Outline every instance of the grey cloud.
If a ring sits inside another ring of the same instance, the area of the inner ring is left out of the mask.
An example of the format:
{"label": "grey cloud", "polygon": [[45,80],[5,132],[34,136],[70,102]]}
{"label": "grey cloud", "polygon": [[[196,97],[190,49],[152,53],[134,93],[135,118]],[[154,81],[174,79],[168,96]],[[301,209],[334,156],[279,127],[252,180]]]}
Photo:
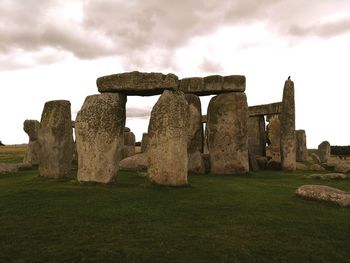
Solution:
{"label": "grey cloud", "polygon": [[[265,23],[270,29],[275,28],[279,34],[297,36],[307,36],[313,34],[322,37],[327,37],[346,32],[349,26],[348,20],[341,23],[318,26],[305,27],[302,25],[316,23],[311,19],[318,19],[322,15],[335,9],[350,7],[349,0],[338,0],[336,5],[333,0],[324,0],[321,5],[319,0],[309,0],[306,6],[302,0],[251,0],[229,1],[207,0],[149,0],[145,1],[137,0],[121,1],[99,0],[74,0],[82,4],[83,17],[82,21],[70,20],[60,13],[60,6],[68,2],[56,0],[47,0],[43,1],[35,0],[14,0],[0,2],[0,52],[8,55],[0,57],[0,65],[12,64],[19,65],[20,61],[9,63],[4,59],[15,55],[18,50],[26,52],[36,52],[49,47],[61,52],[69,53],[81,59],[91,59],[109,56],[118,56],[124,62],[124,68],[134,69],[152,65],[167,69],[176,69],[177,65],[174,61],[174,55],[177,49],[186,46],[193,37],[209,35],[214,32],[222,26],[246,25],[250,23]],[[40,59],[34,56],[33,61],[38,64],[54,61],[55,57]],[[204,61],[200,67],[216,69],[214,64]]]}
{"label": "grey cloud", "polygon": [[146,107],[142,108],[132,107],[127,107],[126,110],[126,117],[129,118],[139,118],[148,119],[150,117],[151,109],[151,108]]}
{"label": "grey cloud", "polygon": [[207,58],[203,58],[202,62],[199,66],[199,69],[204,72],[207,73],[212,73],[221,72],[223,68],[219,62],[211,60],[212,59]]}

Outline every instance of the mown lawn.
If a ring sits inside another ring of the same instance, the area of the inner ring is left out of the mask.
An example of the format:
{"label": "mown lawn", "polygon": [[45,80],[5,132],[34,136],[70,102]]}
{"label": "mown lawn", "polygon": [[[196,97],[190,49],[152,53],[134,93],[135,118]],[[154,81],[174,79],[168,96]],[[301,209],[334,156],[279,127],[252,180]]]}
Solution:
{"label": "mown lawn", "polygon": [[0,163],[21,163],[23,160],[27,147],[26,145],[10,145],[8,146],[0,146]]}
{"label": "mown lawn", "polygon": [[302,178],[303,173],[264,172],[252,173],[248,176],[208,176],[189,175],[190,186],[181,188],[159,187],[152,185],[132,172],[121,172],[115,185],[80,184],[73,180],[50,180],[37,177],[37,169],[22,171],[15,175],[0,175],[0,262],[350,262],[350,208],[342,208],[332,204],[301,200],[294,195],[295,189],[302,184],[324,184],[350,191],[350,181],[324,182]]}

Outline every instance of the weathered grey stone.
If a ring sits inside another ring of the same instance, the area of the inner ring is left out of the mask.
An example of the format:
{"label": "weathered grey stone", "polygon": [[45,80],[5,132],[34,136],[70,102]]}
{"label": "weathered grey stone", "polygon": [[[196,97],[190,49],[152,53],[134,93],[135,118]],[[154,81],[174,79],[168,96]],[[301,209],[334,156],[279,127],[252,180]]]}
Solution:
{"label": "weathered grey stone", "polygon": [[208,140],[208,145],[210,156],[210,160],[211,172],[215,174],[226,174],[245,173],[249,172],[248,147],[248,134],[247,129],[248,109],[246,95],[241,92],[231,92],[233,93],[221,94],[212,98],[209,104],[207,116],[208,120],[207,124]]}
{"label": "weathered grey stone", "polygon": [[125,131],[128,130],[124,128],[124,146],[122,150],[122,157],[120,158],[124,159],[131,156],[135,155],[135,137],[134,133],[129,130],[130,131]]}
{"label": "weathered grey stone", "polygon": [[248,108],[250,117],[254,116],[273,115],[280,114],[282,110],[282,103],[280,102],[276,102],[278,103],[265,104],[261,105],[251,106]]}
{"label": "weathered grey stone", "polygon": [[124,129],[126,116],[125,112],[126,96],[118,93],[102,93],[104,94],[88,96],[85,101],[81,109],[77,115],[75,133],[76,131],[76,140],[78,156],[78,167],[77,180],[83,182],[91,182],[107,183],[117,176],[118,168],[118,164],[121,158],[121,154],[124,144]]}
{"label": "weathered grey stone", "polygon": [[130,131],[129,132],[125,132],[124,130],[124,145],[131,146],[135,146],[135,137],[134,133]]}
{"label": "weathered grey stone", "polygon": [[322,165],[316,164],[312,164],[311,166],[310,164],[309,170],[314,171],[323,171],[326,169],[321,166]]}
{"label": "weathered grey stone", "polygon": [[255,156],[256,161],[258,165],[259,169],[265,170],[267,167],[268,160],[267,157],[263,156]]}
{"label": "weathered grey stone", "polygon": [[328,141],[323,141],[318,147],[318,151],[317,151],[319,158],[320,156],[321,163],[326,163],[330,156],[330,143]]}
{"label": "weathered grey stone", "polygon": [[272,159],[268,161],[266,167],[269,170],[275,170],[273,171],[281,170],[282,168],[281,162],[273,159]]}
{"label": "weathered grey stone", "polygon": [[149,139],[149,143],[147,152],[149,161],[148,176],[149,180],[157,184],[177,186],[187,184],[188,158],[187,151],[188,131],[188,105],[183,92],[166,90],[160,97],[152,110],[148,131]]}
{"label": "weathered grey stone", "polygon": [[350,193],[331,187],[322,185],[303,185],[296,190],[296,195],[306,199],[325,201],[336,203],[341,206],[350,206]]}
{"label": "weathered grey stone", "polygon": [[319,157],[316,153],[311,153],[310,155],[313,161],[317,164],[321,164],[321,161]]}
{"label": "weathered grey stone", "polygon": [[265,124],[265,120],[264,116],[255,116],[253,117],[249,117],[248,120],[248,138],[250,153],[252,156],[256,155],[265,156],[266,154],[266,143]]}
{"label": "weathered grey stone", "polygon": [[126,127],[124,127],[124,132],[130,132],[131,131],[130,128]]}
{"label": "weathered grey stone", "polygon": [[294,90],[294,84],[292,80],[287,80],[284,87],[283,94],[282,107],[282,111],[280,116],[281,126],[281,159],[282,169],[292,171],[296,169],[296,158],[295,135],[295,113]]}
{"label": "weathered grey stone", "polygon": [[202,159],[204,163],[205,171],[206,175],[208,173],[210,173],[210,159],[209,154],[204,154],[204,153],[200,156],[202,156]]}
{"label": "weathered grey stone", "polygon": [[203,78],[198,77],[188,78],[181,79],[179,86],[179,90],[183,91],[185,93],[189,93],[199,95],[204,95],[219,94],[229,92],[244,92],[245,90],[246,81],[245,76],[237,75],[223,76],[217,75],[208,76]]}
{"label": "weathered grey stone", "polygon": [[310,179],[319,179],[323,180],[338,179],[348,179],[348,178],[345,174],[341,173],[327,173],[323,174],[316,174],[306,175],[305,178]]}
{"label": "weathered grey stone", "polygon": [[142,153],[146,152],[148,148],[149,140],[148,133],[143,133],[142,137],[141,146],[141,151]]}
{"label": "weathered grey stone", "polygon": [[38,132],[38,141],[40,146],[39,157],[39,172],[40,176],[51,178],[55,178],[70,177],[73,151],[73,131],[71,121],[71,105],[69,101],[64,100],[48,101],[45,104],[41,118],[40,125]]}
{"label": "weathered grey stone", "polygon": [[178,86],[178,77],[173,74],[169,74],[165,75],[161,73],[147,73],[135,71],[131,72],[110,75],[101,77],[97,79],[97,83],[98,91],[102,93],[107,92],[117,92],[122,93],[126,95],[139,95],[144,96],[157,95],[161,94],[165,90],[175,90]]}
{"label": "weathered grey stone", "polygon": [[272,115],[267,118],[267,120],[269,123],[266,128],[267,142],[268,146],[266,148],[266,155],[267,157],[276,161],[281,162],[280,147],[280,120],[278,115]]}
{"label": "weathered grey stone", "polygon": [[306,144],[306,134],[304,130],[296,130],[296,161],[300,162],[307,161],[308,159],[308,154]]}
{"label": "weathered grey stone", "polygon": [[142,171],[147,170],[148,166],[148,158],[146,153],[139,153],[141,154],[136,154],[120,161],[119,166],[120,170],[137,171]]}
{"label": "weathered grey stone", "polygon": [[257,171],[259,170],[259,166],[256,159],[256,155],[251,154],[250,151],[250,149],[248,153],[249,161],[249,167],[250,171]]}
{"label": "weathered grey stone", "polygon": [[207,121],[207,115],[202,115],[202,123],[206,123]]}
{"label": "weathered grey stone", "polygon": [[23,162],[28,164],[37,165],[39,162],[39,155],[40,147],[39,143],[37,139],[38,135],[38,131],[40,127],[40,122],[36,120],[25,120],[23,126],[24,131],[28,134],[29,138],[29,140]]}
{"label": "weathered grey stone", "polygon": [[200,154],[203,152],[203,128],[202,121],[201,104],[200,100],[198,96],[193,94],[186,94],[185,97],[187,101],[189,110],[188,117],[188,128],[187,126],[188,136],[187,148],[188,154],[188,171],[196,173],[205,173],[205,167],[204,162]]}
{"label": "weathered grey stone", "polygon": [[17,164],[4,163],[0,163],[0,174],[5,174],[16,173],[18,172],[18,168]]}
{"label": "weathered grey stone", "polygon": [[349,173],[350,171],[350,163],[342,162],[340,162],[336,164],[334,168],[335,173],[336,172],[343,173]]}
{"label": "weathered grey stone", "polygon": [[135,146],[130,146],[124,145],[122,149],[121,155],[121,159],[124,159],[129,157],[135,155]]}

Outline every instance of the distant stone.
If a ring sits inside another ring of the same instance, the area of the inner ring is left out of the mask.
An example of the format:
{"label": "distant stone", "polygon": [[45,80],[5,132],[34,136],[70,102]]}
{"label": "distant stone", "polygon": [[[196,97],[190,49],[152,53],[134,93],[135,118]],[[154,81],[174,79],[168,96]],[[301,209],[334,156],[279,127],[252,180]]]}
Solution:
{"label": "distant stone", "polygon": [[256,161],[258,165],[259,169],[264,170],[268,167],[267,166],[268,161],[267,157],[263,156],[255,156]]}
{"label": "distant stone", "polygon": [[77,179],[81,182],[92,182],[107,183],[113,180],[117,176],[119,160],[121,160],[122,149],[124,145],[124,129],[126,116],[125,112],[126,96],[119,93],[104,93],[99,95],[93,95],[86,98],[84,103],[76,118],[76,140],[78,156],[78,166]]}
{"label": "distant stone", "polygon": [[332,187],[321,185],[303,185],[296,190],[296,195],[306,199],[332,202],[345,207],[350,206],[350,193]]}
{"label": "distant stone", "polygon": [[18,171],[18,166],[16,164],[0,163],[0,174],[4,174],[17,173]]}
{"label": "distant stone", "polygon": [[245,76],[237,75],[223,76],[217,75],[208,76],[203,78],[197,77],[187,78],[181,79],[179,89],[185,93],[189,93],[199,95],[205,95],[218,94],[230,92],[245,92],[246,81]]}
{"label": "distant stone", "polygon": [[36,120],[25,120],[23,126],[24,131],[28,134],[29,138],[29,141],[27,146],[27,150],[25,154],[23,162],[28,164],[35,165],[39,164],[39,155],[40,147],[39,143],[37,139],[38,137],[38,133],[40,126],[40,122]]}
{"label": "distant stone", "polygon": [[160,97],[152,110],[148,130],[149,140],[148,151],[147,149],[149,164],[148,173],[148,177],[150,181],[160,185],[178,186],[187,184],[188,160],[187,150],[188,132],[188,105],[183,92],[166,90]]}
{"label": "distant stone", "polygon": [[340,162],[336,164],[334,168],[335,173],[336,172],[343,173],[349,173],[350,171],[350,163],[342,162]]}
{"label": "distant stone", "polygon": [[148,133],[143,133],[142,137],[141,146],[141,152],[143,153],[147,151],[149,142],[149,138]]}
{"label": "distant stone", "polygon": [[128,130],[124,128],[124,145],[122,151],[122,159],[124,159],[131,156],[135,155],[135,137],[134,133],[129,130],[130,131],[125,131]]}
{"label": "distant stone", "polygon": [[323,141],[318,147],[318,154],[322,163],[326,163],[330,157],[330,143],[327,141]]}
{"label": "distant stone", "polygon": [[248,109],[246,95],[242,92],[229,92],[231,93],[221,94],[211,99],[208,108],[207,116],[208,120],[207,125],[207,136],[210,159],[211,173],[218,174],[226,174],[249,173],[248,142],[248,133],[247,129],[248,113]]}
{"label": "distant stone", "polygon": [[341,173],[327,173],[323,174],[316,174],[306,175],[305,178],[310,179],[320,179],[324,180],[335,179],[348,179],[348,178],[345,174]]}
{"label": "distant stone", "polygon": [[101,77],[97,79],[97,83],[98,91],[102,93],[107,92],[117,92],[122,93],[126,95],[135,95],[146,96],[157,95],[162,94],[164,90],[175,90],[178,86],[178,77],[173,74],[169,74],[165,75],[161,73],[145,73],[136,71],[130,72],[110,75]]}
{"label": "distant stone", "polygon": [[52,101],[46,102],[41,116],[40,127],[38,131],[38,141],[40,145],[39,160],[39,172],[40,176],[51,178],[56,178],[69,177],[71,173],[71,167],[73,155],[73,132],[71,120],[71,105],[69,101],[63,100]]}
{"label": "distant stone", "polygon": [[266,156],[276,161],[281,161],[280,146],[280,130],[281,132],[280,125],[280,120],[278,115],[272,115],[266,117],[268,124],[266,127],[266,134],[267,140],[266,140],[268,145],[266,148]]}
{"label": "distant stone", "polygon": [[130,128],[126,127],[124,127],[124,132],[130,132],[131,131]]}
{"label": "distant stone", "polygon": [[120,161],[119,165],[119,169],[121,170],[136,171],[143,171],[147,170],[148,166],[148,158],[146,153],[139,153],[141,154],[136,154]]}
{"label": "distant stone", "polygon": [[311,166],[310,164],[309,170],[314,171],[323,171],[326,169],[321,166],[322,165],[316,164],[312,164]]}
{"label": "distant stone", "polygon": [[184,94],[187,101],[189,110],[188,117],[188,124],[187,128],[188,136],[187,148],[188,154],[188,171],[190,172],[204,174],[205,172],[205,167],[204,162],[200,154],[203,152],[203,128],[202,121],[201,104],[200,100],[198,96],[193,94]]}
{"label": "distant stone", "polygon": [[296,161],[300,162],[307,161],[308,157],[308,154],[306,144],[306,135],[305,130],[297,130],[295,131],[296,135]]}
{"label": "distant stone", "polygon": [[310,155],[313,161],[317,164],[321,164],[321,161],[319,156],[315,153],[311,153],[311,155]]}
{"label": "distant stone", "polygon": [[296,169],[296,148],[295,125],[295,111],[294,88],[294,84],[292,80],[287,80],[284,85],[282,105],[282,111],[280,115],[280,127],[281,131],[280,136],[280,141],[281,159],[282,169],[285,170],[292,171]]}
{"label": "distant stone", "polygon": [[305,164],[298,162],[296,162],[296,170],[299,170],[304,171],[308,170],[308,168]]}

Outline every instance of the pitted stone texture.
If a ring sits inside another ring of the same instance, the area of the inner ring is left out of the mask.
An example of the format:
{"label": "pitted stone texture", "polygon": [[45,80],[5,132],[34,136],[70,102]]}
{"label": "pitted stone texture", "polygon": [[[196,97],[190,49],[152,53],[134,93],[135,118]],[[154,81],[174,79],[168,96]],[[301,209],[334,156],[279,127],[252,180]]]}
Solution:
{"label": "pitted stone texture", "polygon": [[97,81],[98,91],[102,93],[107,92],[117,92],[122,93],[126,95],[137,95],[146,96],[157,95],[161,94],[165,90],[175,90],[178,86],[178,77],[173,74],[169,74],[165,75],[161,73],[147,73],[134,71],[125,73],[115,74],[98,78]]}
{"label": "pitted stone texture", "polygon": [[146,153],[139,153],[141,154],[136,154],[120,161],[119,166],[120,170],[137,171],[143,171],[147,170],[148,166],[148,158]]}
{"label": "pitted stone texture", "polygon": [[266,128],[267,142],[268,146],[266,148],[266,156],[276,161],[281,162],[280,147],[280,120],[278,115],[273,115],[266,118],[269,123]]}
{"label": "pitted stone texture", "polygon": [[296,130],[296,161],[300,162],[307,161],[308,159],[308,154],[306,144],[306,134],[304,130]]}
{"label": "pitted stone texture", "polygon": [[282,169],[291,171],[296,170],[296,161],[295,128],[295,112],[294,89],[294,84],[292,80],[287,80],[284,85],[282,105],[282,111],[280,116],[281,126],[281,159]]}
{"label": "pitted stone texture", "polygon": [[77,180],[83,182],[91,182],[108,183],[117,175],[118,169],[118,164],[121,158],[121,154],[124,144],[124,129],[126,116],[125,112],[126,96],[118,93],[105,93],[98,95],[93,95],[86,98],[84,103],[76,118],[76,128],[75,128],[78,157],[78,167]]}
{"label": "pitted stone texture", "polygon": [[23,162],[28,164],[37,165],[39,162],[39,154],[40,146],[38,141],[37,140],[38,135],[38,131],[40,127],[40,122],[36,120],[25,120],[23,126],[24,131],[28,134],[29,138],[29,142],[27,146],[27,149]]}
{"label": "pitted stone texture", "polygon": [[330,157],[330,143],[328,141],[323,141],[318,147],[318,151],[317,151],[319,158],[320,156],[321,163],[326,163]]}
{"label": "pitted stone texture", "polygon": [[331,187],[322,185],[303,185],[296,190],[296,194],[301,197],[307,199],[315,200],[332,202],[345,207],[350,206],[350,193]]}
{"label": "pitted stone texture", "polygon": [[25,120],[23,124],[23,130],[27,133],[29,137],[29,141],[33,141],[37,140],[38,135],[38,131],[40,127],[40,122],[36,120]]}
{"label": "pitted stone texture", "polygon": [[[265,124],[265,120],[264,116],[250,116],[248,119],[248,137],[250,154],[252,158],[256,155],[265,156],[266,154],[266,141]],[[253,159],[250,163],[252,164]]]}
{"label": "pitted stone texture", "polygon": [[281,102],[277,102],[275,103],[267,104],[251,106],[248,108],[250,117],[254,116],[273,115],[277,115],[281,113],[282,108],[282,104]]}
{"label": "pitted stone texture", "polygon": [[173,186],[186,185],[187,183],[188,157],[187,152],[188,130],[188,105],[184,93],[177,91],[164,91],[153,108],[152,111],[148,130],[149,142],[147,153],[149,162],[148,175],[149,180],[160,185],[169,185]]}
{"label": "pitted stone texture", "polygon": [[40,176],[51,178],[56,178],[69,177],[71,172],[71,168],[73,152],[73,133],[71,121],[71,105],[69,101],[63,100],[58,100],[56,101],[52,101],[46,102],[43,111],[38,132],[38,141],[40,146],[39,159],[39,172]]}
{"label": "pitted stone texture", "polygon": [[209,104],[207,116],[208,120],[207,124],[208,138],[208,147],[210,155],[210,159],[211,173],[218,174],[228,174],[245,173],[249,172],[248,145],[248,134],[247,130],[248,110],[246,95],[241,92],[231,92],[233,93],[221,94],[212,98]]}
{"label": "pitted stone texture", "polygon": [[149,142],[149,138],[148,133],[143,133],[142,137],[141,146],[141,152],[143,153],[147,151]]}
{"label": "pitted stone texture", "polygon": [[135,137],[134,133],[129,130],[130,131],[125,131],[126,129],[124,128],[124,146],[122,152],[122,159],[132,156],[135,154]]}
{"label": "pitted stone texture", "polygon": [[185,97],[187,101],[188,105],[189,112],[188,123],[188,142],[187,146],[188,156],[188,171],[196,173],[205,173],[205,167],[204,162],[200,154],[203,152],[203,128],[202,121],[201,104],[200,100],[198,96],[193,94],[186,94]]}
{"label": "pitted stone texture", "polygon": [[218,94],[230,92],[245,92],[246,81],[245,76],[237,75],[222,76],[218,75],[208,76],[203,78],[197,77],[187,78],[181,79],[179,89],[185,93],[189,93],[199,95],[205,95]]}

